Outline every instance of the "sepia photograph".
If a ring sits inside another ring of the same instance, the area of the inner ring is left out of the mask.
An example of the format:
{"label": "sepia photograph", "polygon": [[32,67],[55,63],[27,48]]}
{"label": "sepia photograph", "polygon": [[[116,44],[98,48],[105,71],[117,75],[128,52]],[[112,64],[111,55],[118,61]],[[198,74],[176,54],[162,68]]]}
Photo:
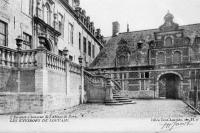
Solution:
{"label": "sepia photograph", "polygon": [[200,133],[200,0],[0,0],[0,133]]}

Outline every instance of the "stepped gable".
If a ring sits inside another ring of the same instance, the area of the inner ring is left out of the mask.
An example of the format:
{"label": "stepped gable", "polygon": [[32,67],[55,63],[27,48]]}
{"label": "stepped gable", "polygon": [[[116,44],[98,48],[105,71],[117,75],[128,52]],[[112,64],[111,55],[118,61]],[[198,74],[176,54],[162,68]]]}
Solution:
{"label": "stepped gable", "polygon": [[[115,62],[116,54],[118,46],[118,43],[123,39],[126,41],[131,50],[132,51],[136,50],[136,45],[139,41],[143,40],[146,42],[153,40],[154,40],[154,32],[162,32],[158,29],[149,29],[151,30],[147,30],[128,32],[121,33],[118,35],[110,38],[105,45],[105,46],[96,58],[91,64],[90,67],[91,69],[106,68],[110,68],[115,67]],[[183,29],[184,30],[183,32],[185,37],[189,37],[191,40],[192,44],[193,44],[195,37],[198,36],[200,37],[200,23],[196,24],[195,24],[179,26],[179,29]],[[137,66],[139,65],[131,64],[133,65],[128,65],[131,66]]]}

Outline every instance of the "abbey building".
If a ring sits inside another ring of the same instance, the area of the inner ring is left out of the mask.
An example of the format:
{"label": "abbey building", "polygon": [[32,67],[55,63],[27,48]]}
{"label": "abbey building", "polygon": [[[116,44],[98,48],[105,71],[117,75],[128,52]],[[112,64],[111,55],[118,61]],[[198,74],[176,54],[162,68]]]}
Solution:
{"label": "abbey building", "polygon": [[110,75],[112,79],[116,81],[120,85],[122,89],[121,93],[131,98],[163,98],[184,99],[189,97],[190,93],[198,84],[200,60],[200,24],[194,24],[181,26],[173,21],[174,17],[169,11],[164,17],[164,24],[159,27],[160,28],[147,30],[129,32],[129,28],[125,33],[119,33],[119,22],[113,22],[113,37],[106,38],[107,42],[104,48],[90,66],[89,70],[95,73],[100,73],[106,75]]}

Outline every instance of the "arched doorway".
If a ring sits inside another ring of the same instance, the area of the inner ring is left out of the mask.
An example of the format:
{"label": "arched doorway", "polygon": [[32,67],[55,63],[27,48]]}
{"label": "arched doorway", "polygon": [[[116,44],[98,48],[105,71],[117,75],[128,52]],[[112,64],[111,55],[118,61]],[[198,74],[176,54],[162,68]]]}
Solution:
{"label": "arched doorway", "polygon": [[161,75],[159,78],[158,83],[159,91],[159,95],[160,99],[162,97],[169,99],[178,99],[179,97],[179,93],[181,86],[181,77],[178,75],[174,73],[168,73]]}

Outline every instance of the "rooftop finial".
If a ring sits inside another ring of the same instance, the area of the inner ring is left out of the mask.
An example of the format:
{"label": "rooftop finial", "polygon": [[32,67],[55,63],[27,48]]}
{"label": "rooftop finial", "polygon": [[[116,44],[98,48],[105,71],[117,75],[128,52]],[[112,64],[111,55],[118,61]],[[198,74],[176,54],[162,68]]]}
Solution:
{"label": "rooftop finial", "polygon": [[129,24],[127,22],[127,32],[131,31],[129,29]]}

